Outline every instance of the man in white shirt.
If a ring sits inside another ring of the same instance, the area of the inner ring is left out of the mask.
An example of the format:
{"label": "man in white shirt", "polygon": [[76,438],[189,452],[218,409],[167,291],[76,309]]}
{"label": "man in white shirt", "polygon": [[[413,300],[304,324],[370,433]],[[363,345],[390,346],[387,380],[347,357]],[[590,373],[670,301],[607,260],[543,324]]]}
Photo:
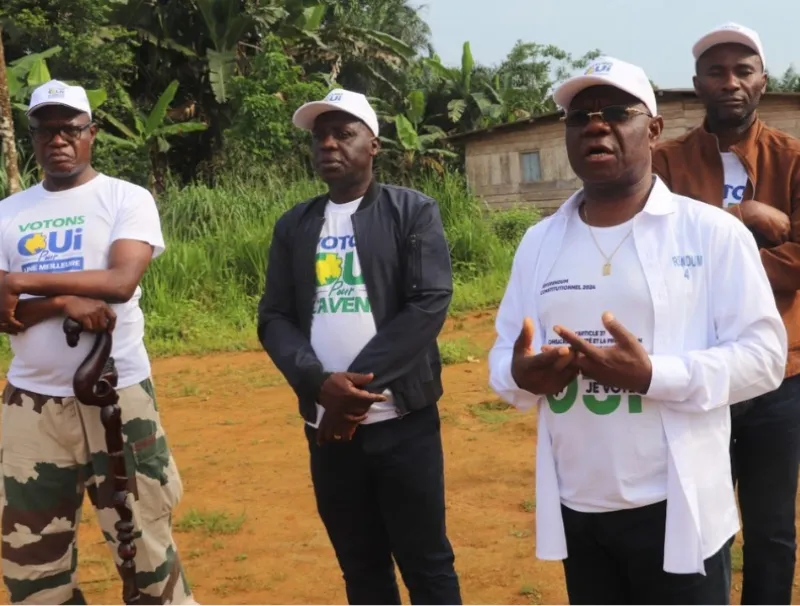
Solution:
{"label": "man in white shirt", "polygon": [[151,260],[165,250],[159,216],[153,197],[144,188],[97,173],[91,166],[92,147],[97,130],[84,88],[53,80],[33,91],[28,114],[34,153],[45,174],[43,182],[5,199],[0,206],[0,330],[9,334],[13,356],[2,398],[2,572],[11,603],[86,603],[76,579],[77,552],[76,535],[86,491],[90,497],[114,561],[120,565],[114,485],[100,409],[78,401],[73,391],[73,375],[92,349],[94,335],[84,334],[75,348],[68,346],[63,328],[67,316],[78,322],[87,333],[112,331],[125,456],[133,519],[136,577],[142,603],[194,603],[171,533],[171,514],[184,489],[161,424],[155,400],[149,359],[144,344],[144,318],[139,305],[140,281]]}
{"label": "man in white shirt", "polygon": [[314,168],[329,190],[288,210],[276,223],[270,248],[265,289],[258,311],[258,333],[265,350],[295,391],[309,449],[311,477],[318,508],[342,570],[349,604],[401,604],[393,560],[397,563],[413,604],[461,604],[460,588],[445,522],[444,459],[438,405],[443,390],[437,337],[445,321],[453,290],[449,250],[436,201],[416,190],[379,183],[373,176],[373,159],[380,147],[378,118],[364,94],[335,88],[324,99],[303,104],[294,115],[295,126],[311,131]]}
{"label": "man in white shirt", "polygon": [[765,52],[758,33],[737,23],[727,23],[699,37],[692,49],[696,70],[694,88],[706,111],[702,122],[679,137],[659,143],[653,153],[653,169],[672,191],[727,210],[753,232],[767,276],[787,330],[790,347],[783,381],[779,388],[758,398],[732,404],[731,460],[743,526],[743,562],[742,604],[791,604],[797,549],[795,516],[800,460],[800,140],[763,122],[758,115],[759,103],[767,87]]}
{"label": "man in white shirt", "polygon": [[519,409],[538,408],[537,473],[537,554],[539,558],[563,560],[570,603],[726,604],[729,600],[723,545],[739,529],[727,450],[730,431],[728,404],[768,392],[780,383],[787,354],[787,338],[752,236],[739,221],[720,210],[671,193],[651,171],[651,151],[663,128],[653,90],[642,68],[610,57],[599,57],[581,74],[561,84],[553,97],[566,111],[566,146],[571,166],[584,184],[556,213],[529,229],[520,244],[496,322],[498,336],[490,355],[490,384],[499,395]]}

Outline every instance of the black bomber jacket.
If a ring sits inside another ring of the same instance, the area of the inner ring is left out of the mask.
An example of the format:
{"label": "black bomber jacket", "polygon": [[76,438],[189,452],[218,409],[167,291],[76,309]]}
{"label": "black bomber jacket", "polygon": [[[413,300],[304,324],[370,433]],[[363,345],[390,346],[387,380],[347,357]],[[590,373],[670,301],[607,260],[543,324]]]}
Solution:
{"label": "black bomber jacket", "polygon": [[[442,396],[441,360],[436,340],[446,319],[453,292],[452,270],[449,252],[437,201],[417,191],[373,181],[352,218],[362,273],[377,331],[348,368],[350,372],[374,374],[374,379],[365,389],[376,394],[391,389],[400,416],[435,403]],[[316,290],[315,260],[328,197],[326,193],[296,205],[279,218],[275,226],[267,265],[265,290],[258,307],[258,336],[265,350],[296,393],[302,418],[316,422],[316,403],[321,386],[330,373],[321,364],[310,343],[310,336]]]}

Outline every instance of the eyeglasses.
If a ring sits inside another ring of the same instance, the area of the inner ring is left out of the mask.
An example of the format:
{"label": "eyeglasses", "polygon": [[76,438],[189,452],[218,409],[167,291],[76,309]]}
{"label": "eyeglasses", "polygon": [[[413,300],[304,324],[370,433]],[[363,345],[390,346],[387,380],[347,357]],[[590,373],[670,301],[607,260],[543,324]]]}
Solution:
{"label": "eyeglasses", "polygon": [[82,125],[75,125],[45,126],[36,127],[30,126],[29,131],[34,140],[39,143],[49,143],[59,133],[66,142],[73,142],[77,140],[82,136],[83,132],[92,126],[93,122]]}
{"label": "eyeglasses", "polygon": [[605,107],[598,111],[593,112],[583,109],[577,109],[568,111],[565,116],[561,116],[561,121],[565,122],[567,127],[583,127],[589,124],[594,116],[598,116],[604,121],[609,124],[627,122],[633,115],[640,114],[652,117],[650,113],[634,107],[619,105],[613,105]]}

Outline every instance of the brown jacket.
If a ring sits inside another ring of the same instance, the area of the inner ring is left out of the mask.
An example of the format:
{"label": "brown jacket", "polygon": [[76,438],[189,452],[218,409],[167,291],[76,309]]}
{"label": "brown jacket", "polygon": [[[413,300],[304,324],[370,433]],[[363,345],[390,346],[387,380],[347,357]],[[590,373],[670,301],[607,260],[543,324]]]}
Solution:
{"label": "brown jacket", "polygon": [[[788,332],[789,354],[786,373],[787,378],[800,373],[800,279],[800,140],[768,126],[758,118],[742,141],[730,148],[741,161],[749,177],[743,200],[753,199],[777,208],[789,216],[791,223],[790,241],[777,246],[760,246],[761,258],[775,295],[777,305]],[[722,207],[724,183],[723,170],[717,138],[701,125],[679,137],[659,143],[653,154],[653,170],[674,193]],[[734,212],[741,220],[741,215],[735,207]]]}

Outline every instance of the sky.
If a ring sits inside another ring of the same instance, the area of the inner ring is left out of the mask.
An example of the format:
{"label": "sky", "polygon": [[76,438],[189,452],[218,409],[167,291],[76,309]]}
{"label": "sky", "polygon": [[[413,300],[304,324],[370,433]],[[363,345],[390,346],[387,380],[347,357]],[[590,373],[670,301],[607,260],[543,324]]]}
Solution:
{"label": "sky", "polygon": [[446,65],[460,65],[462,46],[468,40],[476,63],[499,66],[517,40],[555,45],[577,57],[596,47],[604,53],[641,66],[658,88],[691,88],[694,64],[690,48],[698,38],[715,27],[731,20],[756,30],[762,37],[768,72],[778,77],[792,64],[800,72],[800,0],[425,0],[411,0],[410,4],[423,7],[421,14],[431,28],[434,48]]}

